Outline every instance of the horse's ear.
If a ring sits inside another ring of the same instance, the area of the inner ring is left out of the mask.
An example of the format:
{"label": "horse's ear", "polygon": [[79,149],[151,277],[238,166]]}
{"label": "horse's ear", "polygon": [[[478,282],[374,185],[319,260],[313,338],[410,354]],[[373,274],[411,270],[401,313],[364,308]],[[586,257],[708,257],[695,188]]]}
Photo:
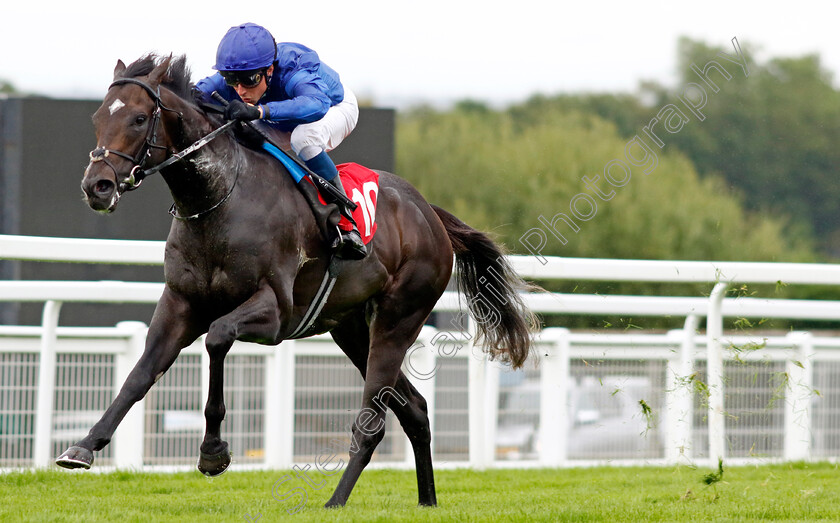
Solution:
{"label": "horse's ear", "polygon": [[173,57],[172,53],[170,55],[159,63],[149,75],[149,83],[152,85],[159,85],[163,80],[168,72],[169,67]]}
{"label": "horse's ear", "polygon": [[118,61],[114,70],[114,78],[115,80],[120,77],[122,76],[126,69],[126,66],[122,60],[118,60]]}

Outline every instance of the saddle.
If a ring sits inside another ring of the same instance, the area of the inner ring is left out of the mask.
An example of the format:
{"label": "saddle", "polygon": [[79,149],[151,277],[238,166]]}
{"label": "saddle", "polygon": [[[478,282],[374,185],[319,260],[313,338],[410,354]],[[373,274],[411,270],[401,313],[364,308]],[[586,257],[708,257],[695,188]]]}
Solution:
{"label": "saddle", "polygon": [[376,230],[375,212],[378,195],[378,173],[357,163],[346,163],[337,165],[338,174],[347,193],[346,195],[332,184],[309,170],[290,154],[281,150],[277,143],[283,143],[275,137],[281,133],[265,125],[259,125],[258,130],[261,138],[260,147],[281,162],[295,179],[301,181],[296,184],[311,207],[317,223],[328,244],[332,245],[341,231],[359,230],[363,243],[367,245],[371,240]]}

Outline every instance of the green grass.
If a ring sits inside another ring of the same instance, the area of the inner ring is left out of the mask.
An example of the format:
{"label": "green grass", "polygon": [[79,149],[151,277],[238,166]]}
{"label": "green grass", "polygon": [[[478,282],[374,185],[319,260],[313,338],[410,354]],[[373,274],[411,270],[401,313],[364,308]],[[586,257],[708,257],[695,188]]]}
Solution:
{"label": "green grass", "polygon": [[[840,521],[840,495],[838,491],[838,465],[821,463],[799,463],[778,465],[725,467],[721,480],[706,484],[716,471],[683,466],[657,467],[509,470],[443,470],[436,473],[438,508],[418,508],[414,471],[371,470],[364,473],[345,508],[327,510],[322,507],[336,485],[338,476],[330,477],[319,491],[307,486],[308,502],[298,513],[289,514],[300,498],[294,495],[282,503],[272,497],[272,485],[287,472],[230,472],[212,480],[195,473],[161,474],[119,472],[104,474],[53,470],[34,472],[0,474],[0,521],[212,521],[247,521],[246,515],[260,515],[260,523],[276,521],[637,521]],[[278,497],[304,482],[296,479],[278,487]]]}

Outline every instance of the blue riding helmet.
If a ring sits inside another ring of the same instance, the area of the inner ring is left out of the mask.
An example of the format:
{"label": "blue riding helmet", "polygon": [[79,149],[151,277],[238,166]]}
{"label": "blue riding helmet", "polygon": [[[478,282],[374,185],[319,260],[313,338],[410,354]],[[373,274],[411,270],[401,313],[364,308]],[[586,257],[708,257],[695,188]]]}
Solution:
{"label": "blue riding helmet", "polygon": [[276,57],[276,46],[274,38],[268,30],[261,26],[251,23],[247,23],[230,28],[221,41],[218,47],[216,57],[216,63],[212,68],[221,71],[247,71],[265,68],[269,67],[274,61]]}

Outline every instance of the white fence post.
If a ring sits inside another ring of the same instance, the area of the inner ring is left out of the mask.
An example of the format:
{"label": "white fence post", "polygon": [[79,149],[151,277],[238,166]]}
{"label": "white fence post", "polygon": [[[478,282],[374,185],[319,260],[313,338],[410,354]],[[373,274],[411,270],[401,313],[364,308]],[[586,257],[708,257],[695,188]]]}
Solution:
{"label": "white fence post", "polygon": [[265,463],[269,468],[278,469],[291,468],[294,460],[294,430],[295,364],[295,340],[286,340],[281,344],[275,347],[273,352],[266,356],[265,411],[264,437]]}
{"label": "white fence post", "polygon": [[496,439],[499,404],[499,388],[501,368],[501,364],[497,362],[490,362],[488,357],[486,369],[486,377],[484,399],[484,410],[485,414],[484,423],[486,438],[484,442],[483,453],[483,461],[488,466],[492,466],[495,461],[496,455]]}
{"label": "white fence post", "polygon": [[468,422],[469,430],[469,460],[472,467],[478,470],[483,470],[489,465],[485,459],[485,448],[487,436],[485,432],[486,420],[485,422],[486,413],[484,407],[484,396],[486,389],[486,379],[488,363],[486,357],[481,358],[470,353],[468,363],[468,394],[469,418]]}
{"label": "white fence post", "polygon": [[545,351],[540,363],[540,401],[539,460],[541,466],[555,467],[563,465],[567,459],[568,439],[569,427],[573,426],[570,420],[569,403],[570,364],[569,357],[570,349],[569,330],[564,328],[551,328],[543,331],[543,339],[551,340],[552,344],[540,349]]}
{"label": "white fence post", "polygon": [[668,370],[666,374],[666,382],[665,399],[666,403],[665,430],[665,458],[672,462],[684,458],[689,460],[693,459],[692,442],[693,410],[693,381],[690,379],[694,371],[694,338],[698,324],[698,316],[693,314],[686,317],[683,329],[670,331],[668,335],[679,347],[676,357],[668,359]]}
{"label": "white fence post", "polygon": [[468,321],[468,329],[470,336],[470,352],[468,359],[469,452],[470,465],[477,470],[483,470],[493,463],[495,456],[495,414],[498,409],[498,368],[492,368],[489,358],[480,345],[475,344],[477,331],[474,318],[470,317]]}
{"label": "white fence post", "polygon": [[787,336],[799,350],[792,351],[791,357],[786,362],[786,369],[789,387],[786,392],[784,415],[785,423],[784,454],[785,460],[805,460],[810,458],[812,433],[811,428],[812,421],[811,402],[813,391],[813,358],[814,354],[813,337],[810,332],[792,332]]}
{"label": "white fence post", "polygon": [[54,402],[56,367],[57,326],[62,302],[49,300],[45,303],[42,315],[42,328],[40,346],[39,374],[37,404],[35,435],[33,454],[34,467],[46,467],[50,465],[52,456],[52,437]]}
{"label": "white fence post", "polygon": [[[144,463],[145,433],[145,400],[141,398],[129,411],[116,430],[113,438],[114,452],[114,465],[118,468],[142,468]],[[119,353],[115,356],[115,372],[114,395],[118,394],[121,387],[125,382],[130,372],[144,351],[147,327],[143,322],[119,322],[116,327],[130,330],[131,334],[127,344],[127,350]]]}
{"label": "white fence post", "polygon": [[709,410],[708,414],[709,438],[709,458],[715,466],[720,458],[725,458],[725,427],[724,394],[724,371],[722,345],[721,339],[723,332],[722,303],[728,284],[720,281],[714,287],[710,296],[707,317],[707,382],[709,393]]}

